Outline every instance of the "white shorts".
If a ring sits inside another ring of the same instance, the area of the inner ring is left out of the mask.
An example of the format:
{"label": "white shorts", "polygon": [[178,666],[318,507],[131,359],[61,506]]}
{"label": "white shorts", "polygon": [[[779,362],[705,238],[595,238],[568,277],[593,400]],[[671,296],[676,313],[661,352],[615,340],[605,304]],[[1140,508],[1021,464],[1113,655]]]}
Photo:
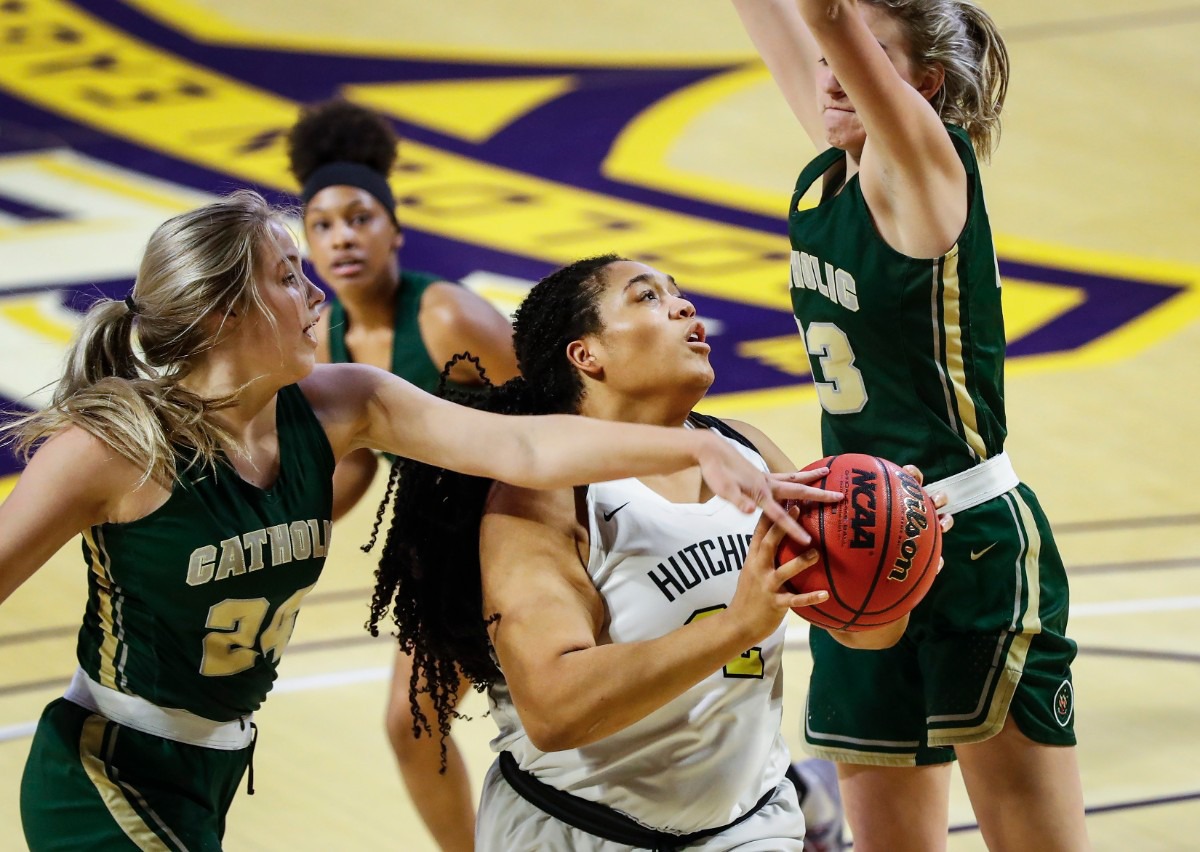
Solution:
{"label": "white shorts", "polygon": [[[503,777],[498,762],[493,762],[484,780],[476,827],[475,849],[479,852],[628,852],[634,848],[613,842],[579,830],[550,816],[520,796]],[[719,834],[703,838],[686,848],[700,852],[724,852],[729,849],[744,852],[803,852],[804,820],[794,786],[785,778],[768,802],[750,817]]]}

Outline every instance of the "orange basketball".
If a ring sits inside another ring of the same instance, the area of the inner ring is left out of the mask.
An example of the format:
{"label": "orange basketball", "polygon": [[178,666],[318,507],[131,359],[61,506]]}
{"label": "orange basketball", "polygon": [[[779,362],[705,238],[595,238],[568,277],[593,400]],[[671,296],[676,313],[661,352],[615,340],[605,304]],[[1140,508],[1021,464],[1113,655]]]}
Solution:
{"label": "orange basketball", "polygon": [[[865,454],[847,453],[821,459],[804,469],[828,466],[831,472],[814,486],[843,492],[845,499],[833,504],[804,504],[799,522],[812,535],[819,562],[788,582],[789,588],[798,593],[828,590],[830,599],[815,606],[794,608],[795,613],[812,623],[829,628],[860,631],[888,624],[912,610],[926,595],[937,572],[941,549],[941,531],[933,502],[914,477],[890,461]],[[776,555],[777,565],[794,558],[802,550],[792,539],[785,539]]]}

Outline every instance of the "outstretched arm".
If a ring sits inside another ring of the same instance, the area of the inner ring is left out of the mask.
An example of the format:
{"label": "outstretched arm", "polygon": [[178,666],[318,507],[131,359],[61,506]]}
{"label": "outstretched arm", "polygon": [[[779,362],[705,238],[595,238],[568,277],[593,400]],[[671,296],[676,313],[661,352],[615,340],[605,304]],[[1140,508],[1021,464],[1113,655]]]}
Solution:
{"label": "outstretched arm", "polygon": [[816,95],[816,70],[820,52],[816,42],[800,15],[794,0],[733,0],[733,4],[748,34],[792,111],[817,149],[824,150],[828,145]]}
{"label": "outstretched arm", "polygon": [[439,399],[384,371],[358,364],[319,365],[301,384],[322,421],[337,458],[358,447],[366,446],[473,475],[540,489],[552,488],[680,470],[698,464],[711,490],[747,513],[759,507],[801,544],[810,538],[776,501],[812,497],[814,491],[801,483],[765,475],[723,440],[705,430],[688,430],[613,422],[567,415],[507,416],[483,412]]}
{"label": "outstretched arm", "polygon": [[[912,66],[907,53],[907,42],[899,25],[876,7],[863,6],[855,0],[798,0],[802,17],[815,38],[821,54],[849,98],[867,134],[860,161],[862,189],[880,232],[893,248],[913,257],[936,257],[948,251],[965,225],[967,214],[966,170],[929,99],[942,85],[945,73],[939,65],[925,70]],[[864,16],[864,7],[868,9],[877,32],[873,32]],[[914,79],[909,83],[898,68]]]}

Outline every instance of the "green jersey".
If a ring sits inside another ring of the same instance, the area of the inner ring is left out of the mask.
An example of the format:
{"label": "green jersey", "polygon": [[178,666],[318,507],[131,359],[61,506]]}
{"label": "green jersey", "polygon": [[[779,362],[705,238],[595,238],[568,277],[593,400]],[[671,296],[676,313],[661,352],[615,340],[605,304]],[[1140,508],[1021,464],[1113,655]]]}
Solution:
{"label": "green jersey", "polygon": [[944,256],[923,260],[904,256],[888,246],[875,229],[857,174],[835,195],[824,197],[811,209],[799,210],[798,203],[815,181],[844,162],[845,152],[832,147],[814,159],[799,176],[790,209],[791,297],[822,406],[822,436],[824,453],[862,452],[920,466],[928,482],[955,474],[1001,452],[1006,432],[1003,404],[1003,363],[1005,346],[998,267],[974,152],[966,133],[956,126],[946,126],[967,172],[969,203],[967,222],[955,245]]}
{"label": "green jersey", "polygon": [[275,681],[277,664],[290,638],[302,599],[317,581],[330,543],[333,455],[323,428],[297,385],[281,388],[275,404],[281,469],[274,485],[264,490],[245,482],[225,459],[209,468],[182,471],[166,503],[145,517],[128,523],[96,525],[84,533],[83,553],[88,566],[88,601],[76,653],[83,670],[100,685],[139,696],[161,707],[181,708],[214,721],[230,721],[256,710]]}
{"label": "green jersey", "polygon": [[[442,367],[434,363],[422,339],[419,324],[420,303],[424,292],[430,285],[443,279],[430,273],[403,271],[396,295],[394,314],[394,335],[390,372],[431,393],[436,392]],[[329,340],[331,361],[335,363],[353,362],[353,358],[346,344],[345,337],[348,324],[345,308],[335,299],[330,306]]]}

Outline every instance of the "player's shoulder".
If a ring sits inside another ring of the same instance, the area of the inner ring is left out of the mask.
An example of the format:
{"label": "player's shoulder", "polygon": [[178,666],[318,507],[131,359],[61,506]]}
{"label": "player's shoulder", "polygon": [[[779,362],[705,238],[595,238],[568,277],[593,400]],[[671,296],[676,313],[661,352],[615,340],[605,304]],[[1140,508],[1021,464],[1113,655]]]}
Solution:
{"label": "player's shoulder", "polygon": [[573,488],[547,489],[533,489],[502,482],[494,482],[489,491],[483,510],[485,515],[508,516],[552,526],[574,518],[575,496]]}
{"label": "player's shoulder", "polygon": [[490,328],[501,316],[491,303],[465,286],[445,280],[435,280],[427,286],[421,296],[420,311],[420,321],[423,331],[463,332],[483,328]]}
{"label": "player's shoulder", "polygon": [[311,398],[324,394],[336,394],[341,390],[345,390],[347,385],[352,388],[359,385],[369,385],[385,377],[392,375],[385,370],[371,365],[354,362],[338,362],[334,363],[317,363],[310,374],[297,382],[307,397]]}
{"label": "player's shoulder", "polygon": [[107,441],[97,434],[78,425],[69,425],[53,434],[40,445],[34,456],[45,458],[64,458],[72,460],[81,467],[92,468],[105,468],[118,466],[122,463],[129,464]]}
{"label": "player's shoulder", "polygon": [[309,375],[299,381],[298,385],[306,400],[323,422],[330,418],[340,419],[350,414],[360,414],[369,400],[388,382],[408,384],[384,370],[370,365],[349,362],[339,363],[317,363]]}
{"label": "player's shoulder", "polygon": [[689,416],[688,421],[694,427],[709,429],[754,451],[759,451],[759,443],[766,440],[762,432],[746,423],[741,421],[704,414],[697,412],[693,412]]}
{"label": "player's shoulder", "polygon": [[759,428],[741,420],[710,417],[709,420],[717,422],[712,426],[734,440],[743,439],[738,442],[747,445],[761,456],[766,462],[771,471],[782,472],[794,470],[795,467],[782,450]]}
{"label": "player's shoulder", "polygon": [[34,453],[25,472],[44,485],[80,496],[88,496],[95,500],[107,501],[121,496],[134,489],[143,478],[144,470],[121,454],[107,441],[97,434],[78,425],[69,425],[45,440]]}
{"label": "player's shoulder", "polygon": [[425,287],[422,292],[420,301],[422,313],[429,310],[444,310],[451,311],[462,310],[462,306],[479,297],[467,288],[455,282],[440,278],[434,277]]}

